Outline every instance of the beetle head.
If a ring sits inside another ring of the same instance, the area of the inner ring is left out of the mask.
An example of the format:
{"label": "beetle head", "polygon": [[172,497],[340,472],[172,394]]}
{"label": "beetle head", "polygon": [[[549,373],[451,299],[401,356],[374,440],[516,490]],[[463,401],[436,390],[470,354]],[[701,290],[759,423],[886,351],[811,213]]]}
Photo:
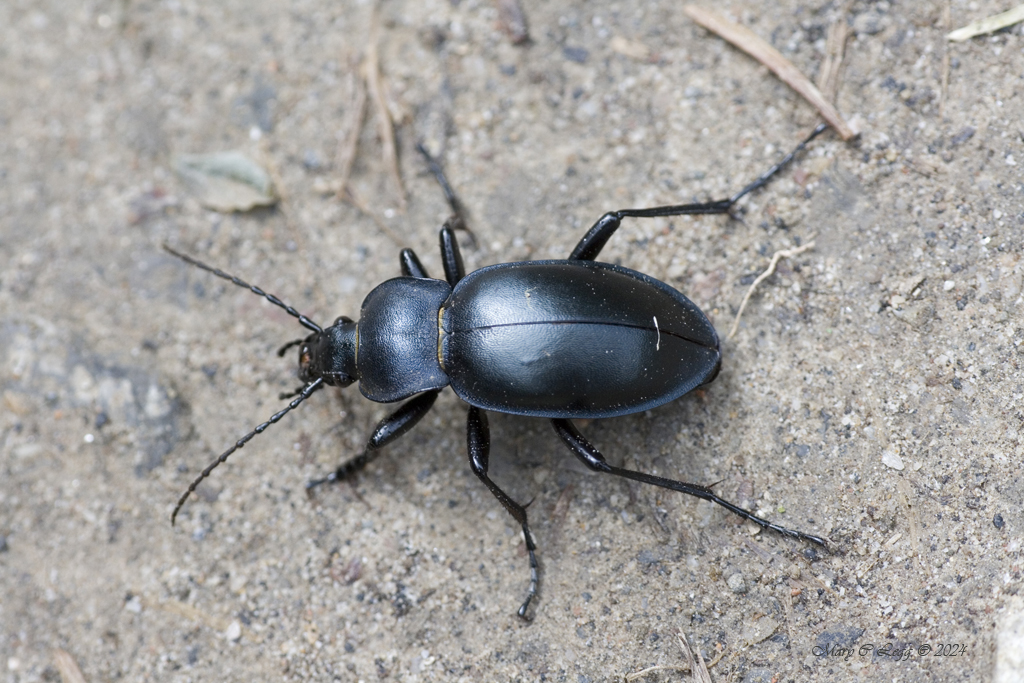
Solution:
{"label": "beetle head", "polygon": [[342,315],[334,324],[321,332],[310,335],[300,344],[298,377],[302,382],[309,383],[321,377],[327,385],[346,387],[358,379],[356,364],[358,344],[358,323]]}

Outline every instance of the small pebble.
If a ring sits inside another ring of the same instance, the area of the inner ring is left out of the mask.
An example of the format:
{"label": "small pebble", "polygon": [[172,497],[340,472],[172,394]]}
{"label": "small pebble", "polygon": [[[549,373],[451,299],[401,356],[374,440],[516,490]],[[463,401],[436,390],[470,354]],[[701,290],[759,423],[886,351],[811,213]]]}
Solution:
{"label": "small pebble", "polygon": [[729,576],[727,580],[727,585],[734,593],[743,594],[747,592],[747,587],[743,575],[738,572]]}

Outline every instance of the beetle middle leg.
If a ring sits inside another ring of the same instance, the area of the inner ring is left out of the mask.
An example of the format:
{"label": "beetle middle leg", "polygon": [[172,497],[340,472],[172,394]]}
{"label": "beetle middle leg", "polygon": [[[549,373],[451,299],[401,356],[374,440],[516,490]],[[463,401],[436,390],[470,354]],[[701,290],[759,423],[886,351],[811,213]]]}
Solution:
{"label": "beetle middle leg", "polygon": [[478,407],[472,406],[468,410],[467,429],[468,451],[472,470],[483,482],[511,516],[521,525],[529,558],[531,577],[527,596],[517,613],[522,618],[526,620],[528,607],[537,592],[538,582],[538,565],[535,552],[536,549],[528,526],[526,508],[517,503],[488,477],[490,440],[488,424],[485,412]]}
{"label": "beetle middle leg", "polygon": [[305,485],[307,489],[326,483],[344,479],[364,467],[378,455],[381,448],[398,439],[412,429],[432,408],[440,390],[432,390],[418,395],[403,404],[393,413],[378,423],[366,445],[362,454],[343,463],[332,473],[326,477],[311,481]]}
{"label": "beetle middle leg", "polygon": [[715,503],[742,517],[763,527],[793,538],[805,540],[827,547],[826,541],[819,537],[783,527],[768,521],[719,497],[709,487],[669,479],[631,470],[616,467],[608,464],[603,455],[591,444],[585,438],[568,419],[553,419],[552,423],[556,432],[563,441],[590,470],[606,473],[684,493]]}
{"label": "beetle middle leg", "polygon": [[583,237],[569,256],[569,260],[595,260],[614,232],[621,226],[621,220],[626,217],[642,218],[693,215],[727,214],[742,197],[762,187],[783,168],[810,142],[828,127],[822,123],[803,141],[779,162],[754,181],[729,198],[716,201],[656,207],[644,209],[626,209],[607,213],[598,220]]}

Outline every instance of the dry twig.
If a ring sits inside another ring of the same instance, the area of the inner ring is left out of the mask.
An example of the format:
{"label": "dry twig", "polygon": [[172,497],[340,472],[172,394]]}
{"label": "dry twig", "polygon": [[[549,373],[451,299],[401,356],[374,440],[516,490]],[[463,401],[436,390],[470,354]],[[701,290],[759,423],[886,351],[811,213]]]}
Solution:
{"label": "dry twig", "polygon": [[845,142],[857,136],[834,107],[799,69],[768,43],[744,26],[730,21],[716,12],[688,4],[683,10],[695,22],[746,52],[771,70],[783,81],[815,107],[826,121],[832,126]]}
{"label": "dry twig", "polygon": [[773,274],[779,261],[783,258],[790,258],[806,251],[814,247],[815,242],[812,240],[797,248],[785,250],[779,250],[774,253],[766,270],[757,277],[750,286],[742,301],[731,329],[726,338],[732,339],[737,331],[744,310],[751,297],[758,285]]}

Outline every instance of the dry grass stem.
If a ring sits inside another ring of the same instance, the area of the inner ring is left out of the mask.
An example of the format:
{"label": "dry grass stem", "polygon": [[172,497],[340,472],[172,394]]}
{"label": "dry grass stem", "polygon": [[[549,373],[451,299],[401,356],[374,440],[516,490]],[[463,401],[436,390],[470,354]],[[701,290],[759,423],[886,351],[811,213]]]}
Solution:
{"label": "dry grass stem", "polygon": [[375,13],[372,22],[371,36],[364,66],[364,73],[368,91],[378,118],[379,133],[381,138],[383,161],[387,166],[398,191],[399,209],[404,212],[407,206],[404,187],[398,165],[397,156],[397,149],[394,133],[394,127],[390,112],[384,99],[380,78],[379,59],[377,44],[377,21]]}
{"label": "dry grass stem", "polygon": [[[712,683],[708,665],[704,661],[699,648],[697,648],[696,657],[696,661],[682,632],[677,632],[677,637],[684,655],[687,661],[690,671],[692,672],[695,683]],[[719,658],[714,661],[716,664]]]}
{"label": "dry grass stem", "polygon": [[783,258],[790,258],[800,254],[814,247],[815,242],[812,240],[797,248],[785,250],[779,250],[774,253],[766,270],[759,275],[750,286],[742,301],[731,329],[726,338],[732,339],[736,333],[745,308],[758,285],[773,274],[779,261]]}
{"label": "dry grass stem", "polygon": [[[940,98],[939,103],[939,116],[941,120],[945,115],[945,107],[948,96],[948,92],[950,72],[950,51],[948,45],[943,44],[943,52],[941,82]],[[951,27],[951,0],[946,0],[943,11],[943,28],[948,31]]]}
{"label": "dry grass stem", "polygon": [[1014,8],[1000,14],[990,16],[984,19],[973,22],[948,34],[947,39],[956,42],[962,42],[979,35],[988,34],[1024,21],[1024,3]]}
{"label": "dry grass stem", "polygon": [[827,37],[825,57],[819,71],[817,86],[827,101],[835,102],[838,91],[846,43],[851,34],[851,30],[844,19],[839,19],[830,26]]}
{"label": "dry grass stem", "polygon": [[624,680],[628,683],[641,679],[652,673],[662,672],[666,671],[683,672],[691,671],[688,667],[667,665],[663,666],[652,666],[639,671],[627,674],[624,676]]}
{"label": "dry grass stem", "polygon": [[347,136],[339,149],[339,166],[340,170],[339,185],[336,195],[337,199],[343,199],[355,160],[358,149],[358,143],[365,116],[367,90],[365,82],[361,74],[363,69],[357,67],[357,75],[352,77],[355,99],[355,103],[350,116],[346,124]]}
{"label": "dry grass stem", "polygon": [[832,126],[844,141],[852,139],[856,135],[835,108],[802,72],[773,47],[746,27],[731,21],[716,12],[692,5],[688,5],[683,8],[684,13],[701,26],[721,37],[747,53],[766,66],[783,81],[815,107],[826,121]]}

